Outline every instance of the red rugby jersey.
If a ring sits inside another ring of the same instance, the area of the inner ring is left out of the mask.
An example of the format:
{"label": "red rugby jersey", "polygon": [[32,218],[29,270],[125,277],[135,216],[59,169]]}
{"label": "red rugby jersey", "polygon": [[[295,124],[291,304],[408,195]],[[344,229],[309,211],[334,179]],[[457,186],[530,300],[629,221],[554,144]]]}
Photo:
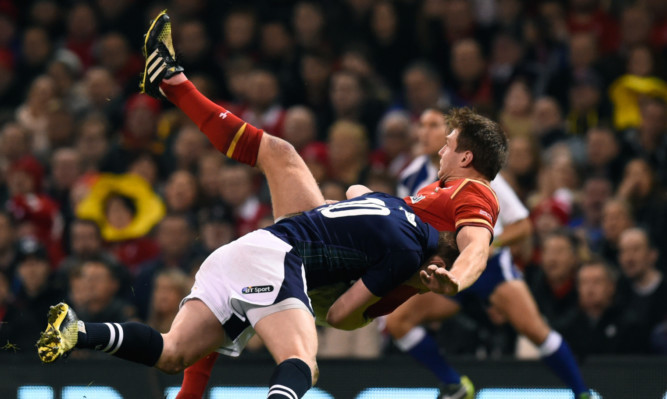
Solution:
{"label": "red rugby jersey", "polygon": [[478,180],[463,178],[446,182],[443,186],[442,182],[435,182],[421,189],[416,196],[410,196],[405,198],[406,203],[412,207],[415,212],[422,220],[440,231],[456,231],[465,226],[476,226],[488,228],[493,237],[493,229],[499,213],[499,204],[495,193],[488,184]]}

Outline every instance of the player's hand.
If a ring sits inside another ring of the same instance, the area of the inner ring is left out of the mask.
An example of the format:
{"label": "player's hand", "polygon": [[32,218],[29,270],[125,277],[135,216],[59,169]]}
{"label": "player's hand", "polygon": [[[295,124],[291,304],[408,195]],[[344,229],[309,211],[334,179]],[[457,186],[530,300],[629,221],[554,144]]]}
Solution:
{"label": "player's hand", "polygon": [[457,294],[460,290],[460,282],[451,272],[442,267],[435,265],[430,265],[424,270],[420,271],[420,280],[430,291],[451,296]]}

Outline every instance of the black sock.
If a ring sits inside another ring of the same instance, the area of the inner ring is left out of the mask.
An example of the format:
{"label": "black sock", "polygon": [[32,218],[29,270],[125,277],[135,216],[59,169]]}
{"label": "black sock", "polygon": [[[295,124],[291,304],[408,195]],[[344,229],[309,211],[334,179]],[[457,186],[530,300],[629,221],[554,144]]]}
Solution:
{"label": "black sock", "polygon": [[163,346],[163,341],[160,333],[148,326],[140,323],[132,322],[125,323],[84,323],[86,332],[79,332],[78,337],[77,348],[84,348],[100,350],[120,358],[143,364],[149,366],[154,366],[158,360],[162,352]]}
{"label": "black sock", "polygon": [[301,398],[311,387],[312,380],[310,367],[303,361],[296,358],[291,358],[284,361],[277,366],[270,380],[270,386],[267,399],[286,399],[284,398],[296,399]]}

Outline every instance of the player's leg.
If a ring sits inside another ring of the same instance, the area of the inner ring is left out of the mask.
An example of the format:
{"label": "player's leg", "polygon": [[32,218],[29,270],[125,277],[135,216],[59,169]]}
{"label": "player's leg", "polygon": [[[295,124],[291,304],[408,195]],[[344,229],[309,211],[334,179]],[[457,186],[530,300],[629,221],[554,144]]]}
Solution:
{"label": "player's leg", "polygon": [[317,347],[317,335],[313,316],[306,309],[294,308],[273,313],[260,319],[254,326],[255,331],[260,337],[272,355],[277,365],[271,378],[268,399],[301,398],[316,382],[319,374],[316,361]]}
{"label": "player's leg", "polygon": [[175,399],[201,399],[203,396],[207,385],[210,378],[211,372],[219,355],[217,352],[213,352],[193,364],[185,369],[181,388]]}
{"label": "player's leg", "polygon": [[179,312],[169,333],[163,335],[146,325],[134,322],[118,323],[88,323],[80,321],[66,303],[62,303],[52,307],[49,314],[47,328],[38,342],[38,353],[43,362],[51,362],[65,355],[75,348],[99,350],[120,358],[149,366],[154,366],[163,371],[170,373],[180,372],[187,366],[217,347],[225,337],[219,322],[207,307],[201,301],[189,301]]}
{"label": "player's leg", "polygon": [[[453,395],[460,391],[462,395],[475,391],[472,387],[461,386],[462,381],[461,377],[451,366],[440,353],[437,343],[426,331],[421,325],[425,322],[432,321],[441,321],[454,315],[460,311],[460,306],[455,300],[431,292],[415,296],[411,298],[386,317],[386,328],[393,338],[396,345],[401,351],[406,352],[433,372],[443,385],[442,395],[451,390]],[[466,378],[465,384],[470,383]]]}
{"label": "player's leg", "polygon": [[155,367],[168,373],[178,373],[221,346],[225,338],[225,333],[218,319],[203,301],[196,299],[191,299],[184,303],[176,316],[168,333],[163,335],[164,339],[164,349]]}
{"label": "player's leg", "polygon": [[560,334],[549,327],[540,313],[534,299],[527,286],[523,280],[511,280],[498,285],[491,296],[489,301],[504,314],[517,331],[525,336],[538,347],[543,361],[571,388],[576,395],[586,395],[589,391],[581,375],[579,368],[569,347]]}
{"label": "player's leg", "polygon": [[171,41],[171,28],[168,15],[162,13],[152,23],[146,35],[144,50],[146,65],[142,82],[143,91],[160,99],[163,95],[184,112],[200,129],[217,149],[227,156],[240,162],[253,166],[257,165],[266,175],[271,191],[275,219],[288,214],[303,211],[324,204],[324,200],[315,181],[305,163],[290,144],[279,138],[270,135],[242,120],[222,107],[212,102],[199,92],[183,73],[183,69],[176,63],[174,50]]}

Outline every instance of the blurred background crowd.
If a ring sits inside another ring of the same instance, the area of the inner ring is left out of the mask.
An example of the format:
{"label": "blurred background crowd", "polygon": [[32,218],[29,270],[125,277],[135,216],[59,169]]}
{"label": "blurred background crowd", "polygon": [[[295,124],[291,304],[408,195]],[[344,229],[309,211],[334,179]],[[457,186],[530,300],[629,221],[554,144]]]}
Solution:
{"label": "blurred background crowd", "polygon": [[[65,0],[0,1],[0,297],[0,354],[31,354],[49,306],[66,299],[84,321],[142,320],[165,333],[202,260],[214,249],[250,231],[272,223],[269,192],[259,172],[225,159],[182,113],[169,104],[137,93],[142,66],[141,39],[151,17],[168,7],[179,61],[198,89],[250,123],[291,142],[307,162],[328,200],[343,200],[346,186],[360,182],[378,191],[397,193],[403,169],[416,157],[428,152],[428,131],[418,123],[425,109],[469,106],[501,123],[510,139],[510,157],[502,173],[529,210],[534,235],[511,248],[548,323],[563,334],[577,354],[667,353],[667,91],[667,3],[663,0],[345,0],[333,1],[255,0],[234,1],[178,0],[151,3],[132,0],[69,1]],[[521,353],[516,334],[488,311],[487,304],[469,303],[468,312],[432,329],[448,353],[484,357]],[[395,351],[377,324],[353,336],[322,331],[323,356],[379,356]]]}

